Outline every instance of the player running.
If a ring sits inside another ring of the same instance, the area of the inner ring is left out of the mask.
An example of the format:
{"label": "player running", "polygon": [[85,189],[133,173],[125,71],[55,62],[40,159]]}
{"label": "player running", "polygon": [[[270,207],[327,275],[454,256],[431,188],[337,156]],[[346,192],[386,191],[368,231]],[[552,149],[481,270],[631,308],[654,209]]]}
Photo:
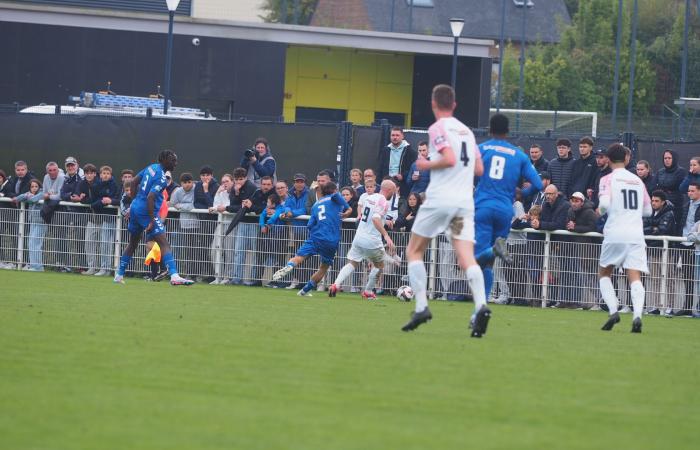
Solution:
{"label": "player running", "polygon": [[426,192],[426,199],[416,216],[407,249],[408,273],[411,285],[415,293],[415,310],[409,322],[402,327],[402,331],[410,331],[433,318],[428,308],[426,291],[427,277],[423,257],[430,240],[443,231],[451,238],[459,266],[466,274],[474,299],[476,314],[471,336],[480,337],[485,333],[491,313],[486,305],[483,274],[474,257],[474,218],[473,183],[475,175],[480,176],[483,172],[483,166],[473,133],[468,127],[452,116],[456,106],[454,89],[447,85],[436,85],[432,92],[431,105],[436,121],[429,129],[430,160],[419,158],[416,162],[417,170],[431,170],[431,180]]}
{"label": "player running", "polygon": [[620,320],[618,309],[618,300],[610,277],[616,265],[622,266],[627,274],[633,307],[633,319],[631,333],[641,333],[642,327],[641,319],[645,297],[645,289],[641,281],[641,272],[648,273],[648,268],[642,218],[652,215],[651,202],[643,181],[638,177],[625,169],[629,161],[631,152],[620,143],[609,146],[607,152],[612,172],[600,180],[599,195],[599,213],[609,215],[604,227],[599,268],[599,284],[602,296],[609,309],[609,318],[601,329],[609,332]]}
{"label": "player running", "polygon": [[394,244],[384,227],[384,220],[390,206],[388,202],[393,196],[396,190],[396,184],[390,180],[384,180],[381,185],[380,192],[368,195],[362,199],[357,230],[350,249],[347,255],[348,262],[340,271],[335,281],[329,288],[328,293],[329,297],[335,297],[342,282],[354,272],[363,260],[371,261],[374,267],[370,271],[366,285],[361,296],[366,299],[376,299],[376,295],[373,290],[384,267],[384,260],[388,258],[384,250],[382,238],[386,241],[387,246],[390,250],[394,248]]}
{"label": "player running", "polygon": [[509,234],[513,217],[512,207],[516,189],[521,179],[525,179],[531,185],[523,190],[523,197],[539,191],[543,188],[541,179],[526,154],[517,147],[505,140],[510,129],[508,118],[502,114],[496,114],[490,118],[490,133],[493,138],[479,145],[480,152],[485,172],[479,179],[474,195],[475,209],[476,242],[475,247],[476,259],[483,271],[486,298],[490,294],[493,282],[493,267],[495,256],[499,256],[508,264],[512,264],[512,257],[508,254],[505,240]]}
{"label": "player running", "polygon": [[313,274],[311,278],[297,294],[301,296],[311,296],[311,290],[316,288],[318,282],[322,280],[333,261],[341,236],[341,213],[351,207],[337,191],[335,183],[329,182],[321,187],[322,197],[313,205],[307,227],[309,231],[309,237],[301,246],[294,257],[290,259],[286,266],[278,270],[272,277],[273,281],[279,281],[300,264],[308,257],[318,254],[322,260],[318,270]]}
{"label": "player running", "polygon": [[131,236],[129,242],[120,259],[120,263],[114,279],[114,283],[124,283],[123,277],[144,231],[146,232],[146,241],[154,241],[160,246],[162,262],[167,266],[171,285],[192,285],[193,281],[180,277],[177,270],[177,266],[166,238],[164,225],[157,214],[161,207],[163,200],[163,192],[167,185],[165,171],[173,171],[177,164],[177,155],[170,150],[162,150],[158,156],[158,163],[150,165],[141,171],[132,181],[132,192],[137,189],[136,197],[131,205],[128,229]]}

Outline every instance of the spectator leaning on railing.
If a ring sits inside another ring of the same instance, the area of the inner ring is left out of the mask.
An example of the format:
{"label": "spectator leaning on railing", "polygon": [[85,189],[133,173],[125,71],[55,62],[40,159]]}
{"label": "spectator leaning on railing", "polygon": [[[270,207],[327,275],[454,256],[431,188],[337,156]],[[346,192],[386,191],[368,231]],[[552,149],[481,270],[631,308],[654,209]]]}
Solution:
{"label": "spectator leaning on railing", "polygon": [[99,224],[99,269],[95,276],[109,276],[113,265],[114,237],[116,229],[116,221],[117,209],[107,207],[112,206],[119,206],[120,194],[121,190],[117,185],[113,177],[113,172],[111,166],[104,166],[100,167],[99,176],[99,180],[93,184],[94,199],[90,206],[95,214],[96,223]]}
{"label": "spectator leaning on railing", "polygon": [[[252,199],[253,203],[251,211],[262,216],[263,213],[270,211],[269,207],[268,200],[272,195],[276,195],[276,203],[272,209],[274,210],[279,206],[279,212],[273,221],[275,225],[279,220],[279,216],[285,212],[284,207],[281,203],[281,201],[274,191],[274,185],[272,177],[266,176],[261,179],[260,188],[255,193]],[[261,234],[255,234],[252,238],[255,251],[252,256],[252,262],[253,266],[251,280],[245,281],[243,285],[250,286],[262,286],[261,278],[264,268],[261,264],[263,259],[266,259],[265,252],[276,250],[282,251],[282,247],[273,249],[269,247],[269,239],[263,241]],[[281,234],[277,230],[273,234],[280,240]],[[262,229],[264,224],[260,224]]]}
{"label": "spectator leaning on railing", "polygon": [[[211,247],[211,260],[213,264],[214,274],[215,279],[209,283],[214,285],[223,284],[228,284],[229,278],[225,276],[225,266],[232,263],[233,249],[233,236],[224,236],[225,232],[231,220],[230,215],[224,215],[219,222],[215,231]],[[221,183],[214,197],[213,204],[208,210],[213,214],[217,214],[226,211],[226,207],[230,204],[230,191],[233,186],[233,175],[226,173],[221,178]]]}
{"label": "spectator leaning on railing", "polygon": [[43,242],[47,227],[40,215],[41,206],[40,203],[44,197],[40,181],[36,179],[31,179],[29,185],[29,191],[18,195],[13,200],[14,203],[27,203],[28,221],[30,225],[30,231],[28,239],[29,249],[29,264],[23,268],[29,271],[43,271]]}
{"label": "spectator leaning on railing", "polygon": [[[234,183],[233,187],[230,192],[230,204],[226,208],[227,212],[238,213],[242,211],[251,211],[253,206],[253,198],[258,189],[254,183],[249,179],[247,179],[247,173],[245,168],[236,168],[233,173]],[[248,251],[252,250],[254,243],[255,227],[241,223],[236,228],[236,233],[235,248],[233,270],[231,275],[230,284],[238,285],[242,284],[245,271],[245,264]]]}
{"label": "spectator leaning on railing", "polygon": [[[650,236],[670,236],[674,235],[676,228],[676,221],[674,213],[674,206],[668,201],[665,193],[661,190],[654,190],[650,196],[652,211],[651,216],[643,218],[643,230],[645,235]],[[662,271],[662,253],[661,249],[663,242],[659,240],[646,240],[647,248],[649,271],[648,292],[655,294],[661,293],[660,282]],[[658,308],[651,308],[648,314],[660,314],[661,310]],[[661,296],[661,309],[666,310],[667,306],[664,301],[667,297]],[[667,313],[671,311],[664,311]]]}
{"label": "spectator leaning on railing", "polygon": [[[698,297],[700,294],[700,221],[695,223],[686,237],[687,239],[695,244],[695,260],[693,277],[694,275],[694,291]],[[700,318],[700,304],[695,304],[692,311],[692,317],[696,318]]]}
{"label": "spectator leaning on railing", "polygon": [[169,206],[181,212],[173,239],[173,250],[178,261],[180,260],[182,267],[179,271],[193,277],[196,273],[194,265],[193,255],[188,253],[194,246],[193,241],[199,230],[199,222],[197,214],[189,212],[194,208],[194,180],[191,173],[185,172],[180,175],[180,186],[173,192],[173,196],[169,200]]}
{"label": "spectator leaning on railing", "polygon": [[[674,315],[679,316],[691,315],[693,307],[693,295],[695,268],[695,257],[693,249],[694,245],[692,242],[680,242],[682,269],[683,279],[685,286],[685,301],[682,308],[674,312]],[[682,236],[687,238],[694,228],[696,223],[700,221],[700,183],[693,182],[689,184],[687,195],[689,199],[687,207],[683,208],[680,222],[678,226],[682,231]]]}

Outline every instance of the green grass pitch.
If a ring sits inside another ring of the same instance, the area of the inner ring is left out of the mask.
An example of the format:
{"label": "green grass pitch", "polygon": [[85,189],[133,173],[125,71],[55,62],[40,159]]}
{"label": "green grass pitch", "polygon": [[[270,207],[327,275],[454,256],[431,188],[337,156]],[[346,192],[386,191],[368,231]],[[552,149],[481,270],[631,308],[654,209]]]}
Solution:
{"label": "green grass pitch", "polygon": [[413,306],[388,296],[371,303],[347,294],[330,300],[323,292],[304,299],[287,290],[198,285],[187,288],[128,279],[126,286],[114,285],[109,278],[0,271],[0,449],[463,449],[467,448],[658,449],[697,448],[700,365],[700,320],[645,317],[643,335],[632,335],[630,314],[610,333],[600,331],[605,313],[496,306],[487,336],[480,340],[468,338],[467,321],[473,305],[433,301],[434,321],[409,334],[400,331]]}

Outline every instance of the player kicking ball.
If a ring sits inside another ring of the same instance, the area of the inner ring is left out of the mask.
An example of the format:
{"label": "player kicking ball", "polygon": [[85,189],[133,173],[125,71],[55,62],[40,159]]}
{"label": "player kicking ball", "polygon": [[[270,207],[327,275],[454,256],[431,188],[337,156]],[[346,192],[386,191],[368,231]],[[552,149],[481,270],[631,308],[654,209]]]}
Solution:
{"label": "player kicking ball", "polygon": [[360,216],[356,233],[347,256],[348,262],[340,271],[335,281],[329,288],[328,293],[329,297],[335,297],[342,282],[354,272],[363,260],[371,261],[373,265],[366,284],[361,296],[366,299],[376,299],[376,295],[373,290],[384,267],[384,261],[389,257],[385,254],[382,236],[390,250],[395,248],[393,242],[384,228],[384,220],[390,206],[389,201],[396,191],[396,186],[392,180],[384,180],[381,185],[380,192],[366,196],[361,203]]}
{"label": "player kicking ball", "polygon": [[281,280],[308,257],[318,254],[322,260],[318,270],[313,274],[311,278],[297,294],[301,296],[312,296],[311,292],[324,277],[332,264],[341,238],[341,213],[350,208],[344,198],[338,193],[335,183],[329,182],[320,188],[323,196],[313,205],[307,227],[309,231],[309,237],[301,246],[294,257],[282,268],[273,274],[273,281]]}
{"label": "player kicking ball", "polygon": [[599,194],[599,213],[608,215],[603,232],[604,237],[602,245],[599,266],[599,284],[602,296],[609,309],[609,318],[601,329],[608,332],[619,322],[618,301],[611,279],[614,268],[621,266],[625,269],[629,283],[633,308],[633,319],[631,333],[641,333],[642,329],[641,319],[645,297],[645,290],[641,280],[641,272],[649,273],[643,229],[643,218],[652,215],[651,201],[644,184],[640,178],[625,169],[629,161],[631,153],[623,144],[613,144],[606,150],[612,172],[601,179]]}
{"label": "player kicking ball", "polygon": [[430,160],[420,157],[416,162],[417,170],[431,170],[431,179],[426,192],[426,199],[416,217],[407,249],[408,271],[411,286],[415,293],[415,310],[409,322],[402,327],[402,331],[411,331],[433,318],[428,306],[426,287],[427,277],[423,256],[431,240],[443,231],[451,238],[460,269],[465,271],[474,299],[475,311],[471,336],[479,339],[486,331],[491,312],[486,303],[483,273],[474,256],[474,205],[473,192],[474,176],[482,176],[483,164],[472,130],[452,116],[456,106],[454,89],[447,85],[436,85],[432,92],[431,105],[436,121],[429,129]]}
{"label": "player kicking ball", "polygon": [[163,192],[167,184],[165,172],[174,170],[177,164],[177,155],[170,150],[162,150],[158,156],[158,163],[150,165],[141,171],[132,181],[132,193],[136,191],[136,197],[131,204],[128,228],[130,235],[130,240],[120,259],[119,267],[115,275],[114,282],[124,284],[124,274],[139,243],[143,233],[145,231],[147,241],[154,241],[159,245],[161,253],[161,261],[167,266],[171,285],[190,285],[194,282],[179,276],[176,263],[166,236],[165,226],[158,216],[163,200]]}

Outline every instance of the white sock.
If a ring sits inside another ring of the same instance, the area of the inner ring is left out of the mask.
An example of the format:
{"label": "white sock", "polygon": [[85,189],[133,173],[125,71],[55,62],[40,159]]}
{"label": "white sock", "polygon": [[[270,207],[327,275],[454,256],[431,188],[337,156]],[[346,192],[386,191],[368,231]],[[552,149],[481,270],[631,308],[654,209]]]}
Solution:
{"label": "white sock", "polygon": [[599,284],[601,293],[604,300],[609,309],[609,314],[613,314],[618,311],[618,302],[612,282],[609,277],[603,277],[599,279]]}
{"label": "white sock", "polygon": [[486,304],[486,300],[485,285],[482,271],[480,266],[476,265],[467,267],[466,275],[472,294],[474,302],[475,311],[479,311],[482,306]]}
{"label": "white sock", "polygon": [[343,266],[338,274],[336,280],[335,279],[334,283],[336,286],[340,286],[345,279],[353,273],[355,269],[353,265],[349,263],[344,266]]}
{"label": "white sock", "polygon": [[171,280],[175,279],[179,277],[179,274],[177,273],[173,273],[175,274],[171,274],[170,278]]}
{"label": "white sock", "polygon": [[375,285],[380,273],[381,273],[381,269],[377,268],[378,267],[373,267],[369,274],[367,283],[365,289],[365,291],[370,292],[374,289]]}
{"label": "white sock", "polygon": [[645,298],[645,289],[641,281],[636,281],[630,284],[631,297],[633,306],[633,318],[641,318],[643,310]]}
{"label": "white sock", "polygon": [[422,312],[428,305],[426,290],[427,280],[426,268],[421,260],[408,262],[407,271],[409,276],[410,284],[414,291],[415,297],[415,312]]}

